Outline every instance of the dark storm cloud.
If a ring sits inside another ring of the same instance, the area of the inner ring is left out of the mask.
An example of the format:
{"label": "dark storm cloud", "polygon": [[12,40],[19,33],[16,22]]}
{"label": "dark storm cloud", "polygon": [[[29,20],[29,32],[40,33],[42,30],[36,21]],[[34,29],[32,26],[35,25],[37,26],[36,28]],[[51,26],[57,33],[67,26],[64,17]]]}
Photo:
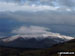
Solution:
{"label": "dark storm cloud", "polygon": [[25,22],[34,23],[41,24],[39,23],[44,24],[64,24],[71,25],[75,25],[75,15],[74,14],[62,13],[58,12],[60,13],[54,12],[55,13],[51,12],[53,13],[49,12],[36,12],[32,13],[31,11],[31,13],[23,12],[17,12],[13,13],[11,13],[7,14],[11,16],[9,17],[14,17],[12,18],[20,22]]}

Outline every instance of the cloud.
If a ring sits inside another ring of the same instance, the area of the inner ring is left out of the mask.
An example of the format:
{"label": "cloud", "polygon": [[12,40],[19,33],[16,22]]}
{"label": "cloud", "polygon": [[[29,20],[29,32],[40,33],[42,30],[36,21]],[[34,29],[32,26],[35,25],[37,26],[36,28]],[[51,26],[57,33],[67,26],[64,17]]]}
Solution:
{"label": "cloud", "polygon": [[62,12],[63,13],[59,12],[49,12],[46,11],[42,12],[36,12],[32,13],[26,12],[21,12],[9,13],[8,16],[10,16],[14,19],[15,19],[20,22],[25,22],[32,23],[37,24],[35,23],[40,24],[64,24],[71,25],[75,25],[75,15],[72,13],[68,13],[64,12],[66,13]]}
{"label": "cloud", "polygon": [[[5,18],[3,17],[8,18],[15,20],[15,21],[24,22],[38,24],[58,24],[71,25],[75,25],[75,14],[74,16],[75,13],[74,12],[70,13],[66,12],[62,12],[50,11],[44,11],[40,12],[42,11],[36,12],[27,12],[23,11],[20,11],[16,12],[4,12],[6,13],[2,12],[2,15],[4,16],[0,16],[0,18]],[[33,4],[33,6],[34,6],[34,5]],[[13,8],[13,10],[14,10],[14,9]],[[69,10],[69,9],[68,8],[68,10]],[[4,13],[4,14],[3,15],[3,13]],[[0,15],[1,15],[1,14],[0,13]]]}
{"label": "cloud", "polygon": [[13,12],[18,11],[31,11],[35,12],[38,11],[51,10],[56,10],[58,8],[52,7],[54,6],[44,5],[39,5],[33,4],[31,5],[25,4],[21,6],[15,3],[12,3],[0,2],[1,7],[0,5],[0,11],[9,11]]}
{"label": "cloud", "polygon": [[48,30],[48,28],[46,28],[38,26],[33,26],[27,27],[23,26],[18,29],[12,31],[12,33],[21,34],[43,34],[47,32],[46,30]]}
{"label": "cloud", "polygon": [[[5,2],[1,2],[1,0],[0,1],[0,22],[1,20],[0,24],[1,28],[0,26],[0,31],[4,32],[4,34],[6,30],[6,34],[9,29],[11,32],[11,27],[12,29],[15,28],[16,25],[18,28],[18,24],[21,25],[22,25],[21,23],[23,23],[23,25],[26,25],[30,24],[30,25],[34,24],[41,25],[45,25],[43,26],[47,25],[48,27],[56,25],[54,28],[56,32],[56,29],[59,33],[58,29],[59,31],[61,28],[62,33],[64,31],[69,31],[66,33],[70,32],[74,32],[70,34],[72,34],[75,33],[74,29],[75,27],[75,12],[73,11],[75,7],[74,6],[75,3],[74,0],[40,0],[40,3],[39,0],[34,0],[36,1],[32,0],[20,0],[22,1],[18,0],[7,0],[9,1],[5,0],[3,1]],[[63,25],[66,25],[66,27],[61,26]],[[62,25],[58,27],[57,25]],[[12,26],[13,24],[14,26],[14,27]],[[69,28],[67,27],[68,25],[69,27]],[[22,2],[25,1],[24,3]],[[7,19],[8,17],[8,21]],[[49,25],[51,26],[48,26]]]}
{"label": "cloud", "polygon": [[0,0],[0,6],[1,4],[0,9],[1,7],[0,11],[42,11],[47,10],[58,11],[58,10],[70,12],[71,10],[71,12],[74,11],[75,11],[75,6],[74,8],[75,4],[75,1],[73,0],[65,0],[67,1],[63,0],[64,1],[58,0],[12,0],[14,1],[10,0],[2,0],[5,2],[1,2]]}
{"label": "cloud", "polygon": [[49,36],[52,38],[58,38],[70,40],[71,39],[75,39],[73,37],[62,35],[58,33],[49,32],[49,30],[48,32],[49,28],[37,26],[32,26],[28,27],[24,26],[20,26],[22,27],[16,29],[12,31],[12,33],[16,33],[16,35],[14,36],[12,36],[12,38],[17,37],[15,38],[19,37],[30,38],[34,37],[35,38],[42,37],[43,38],[47,38]]}

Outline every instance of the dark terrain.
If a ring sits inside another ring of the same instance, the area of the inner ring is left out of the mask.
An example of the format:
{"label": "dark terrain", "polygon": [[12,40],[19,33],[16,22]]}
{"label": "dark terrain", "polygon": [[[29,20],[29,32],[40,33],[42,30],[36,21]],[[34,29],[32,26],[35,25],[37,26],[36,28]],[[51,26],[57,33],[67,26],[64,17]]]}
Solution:
{"label": "dark terrain", "polygon": [[13,38],[9,37],[7,38],[3,38],[7,41],[3,41],[3,39],[0,39],[0,45],[3,46],[11,47],[15,47],[18,48],[16,47],[21,48],[49,48],[54,45],[60,43],[67,41],[66,39],[62,39],[57,37],[57,38],[50,37],[44,38],[40,37],[43,39],[37,38],[32,37],[34,38],[25,39],[27,38],[24,39],[23,37],[19,37],[13,40],[14,41],[8,41]]}
{"label": "dark terrain", "polygon": [[[75,39],[71,40],[70,41],[58,44],[55,45],[50,48],[42,49],[38,49],[28,48],[30,49],[26,48],[28,49],[20,48],[14,48],[8,47],[0,46],[0,56],[59,56],[58,53],[59,52],[64,52],[62,51],[68,52],[72,52],[70,51],[75,52]],[[75,56],[75,55],[74,54],[74,56]]]}

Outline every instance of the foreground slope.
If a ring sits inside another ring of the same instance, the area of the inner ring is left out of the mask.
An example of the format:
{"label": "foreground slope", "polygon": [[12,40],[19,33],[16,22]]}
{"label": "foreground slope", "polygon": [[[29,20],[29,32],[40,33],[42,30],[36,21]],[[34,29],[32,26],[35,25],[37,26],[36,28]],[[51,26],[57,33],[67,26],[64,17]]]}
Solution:
{"label": "foreground slope", "polygon": [[45,49],[26,49],[18,48],[14,48],[2,47],[4,46],[0,47],[0,56],[7,56],[5,55],[10,56],[58,56],[58,52],[62,52],[65,51],[68,52],[68,51],[72,52],[70,51],[75,52],[75,39],[74,39],[72,40],[71,40],[67,42],[61,43],[53,46],[53,47]]}

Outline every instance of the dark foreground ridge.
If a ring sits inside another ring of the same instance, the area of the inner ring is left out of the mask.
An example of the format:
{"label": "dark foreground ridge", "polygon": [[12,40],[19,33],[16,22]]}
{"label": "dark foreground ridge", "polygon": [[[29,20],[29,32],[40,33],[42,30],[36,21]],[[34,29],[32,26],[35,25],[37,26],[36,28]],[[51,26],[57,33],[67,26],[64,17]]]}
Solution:
{"label": "dark foreground ridge", "polygon": [[70,41],[59,44],[57,44],[51,47],[52,48],[42,49],[32,49],[34,48],[30,49],[25,49],[21,48],[23,49],[19,48],[13,48],[5,47],[1,46],[0,49],[0,56],[59,56],[58,53],[58,52],[62,52],[66,51],[67,52],[72,52],[70,51],[75,52],[75,39],[72,40],[70,40]]}

